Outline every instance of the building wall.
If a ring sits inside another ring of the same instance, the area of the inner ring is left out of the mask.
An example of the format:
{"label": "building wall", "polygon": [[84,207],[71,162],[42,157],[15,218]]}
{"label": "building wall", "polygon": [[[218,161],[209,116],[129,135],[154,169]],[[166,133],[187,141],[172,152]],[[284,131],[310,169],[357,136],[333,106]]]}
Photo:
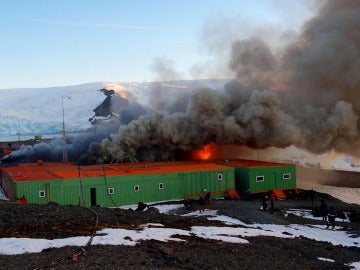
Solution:
{"label": "building wall", "polygon": [[[151,174],[133,174],[117,176],[107,176],[86,178],[62,179],[55,180],[20,182],[14,183],[8,175],[3,173],[1,183],[6,194],[9,198],[18,197],[25,195],[30,203],[36,203],[43,204],[51,201],[67,205],[83,205],[87,206],[98,205],[107,207],[114,206],[135,204],[140,201],[148,203],[171,200],[182,200],[186,194],[199,194],[205,191],[215,192],[236,189],[239,194],[243,194],[248,187],[253,192],[259,192],[268,191],[274,189],[283,189],[296,188],[296,165],[255,167],[233,166],[229,166],[223,169],[205,170]],[[256,181],[257,177],[263,177],[263,181]],[[284,175],[288,176],[284,180]]]}
{"label": "building wall", "polygon": [[258,192],[269,191],[273,189],[285,189],[296,188],[296,169],[295,165],[286,165],[282,166],[255,167],[236,167],[235,171],[236,183],[236,187],[238,192],[242,194],[248,188],[250,188],[251,192]]}
{"label": "building wall", "polygon": [[[294,165],[289,165],[287,166],[281,166],[277,168],[276,173],[277,180],[276,183],[276,188],[281,189],[295,189],[296,187],[296,182],[297,178],[296,177],[296,166]],[[288,176],[286,175],[289,174]]]}
{"label": "building wall", "polygon": [[146,203],[173,200],[179,200],[183,199],[185,194],[201,193],[205,190],[213,192],[231,189],[235,189],[234,172],[234,168],[230,168],[220,171],[216,170],[212,171],[196,171],[180,173],[141,174],[103,177],[81,178],[61,180],[39,181],[19,182],[15,183],[16,187],[14,188],[18,197],[25,195],[29,203],[45,204],[51,201],[67,205],[83,205],[88,206],[97,205],[106,207],[135,204],[141,201]]}
{"label": "building wall", "polygon": [[205,191],[209,192],[224,191],[232,189],[235,189],[235,172],[234,168],[229,168],[229,170],[215,171],[207,171],[196,173],[198,174],[192,173],[182,173],[183,180],[181,185],[183,190],[181,195],[190,194],[196,194],[201,193]]}
{"label": "building wall", "polygon": [[56,202],[60,204],[75,205],[79,205],[80,195],[79,188],[77,179],[70,179],[68,180],[59,180],[41,181],[19,182],[15,183],[16,187],[16,193],[20,196],[25,195],[29,203],[45,204],[50,202]]}

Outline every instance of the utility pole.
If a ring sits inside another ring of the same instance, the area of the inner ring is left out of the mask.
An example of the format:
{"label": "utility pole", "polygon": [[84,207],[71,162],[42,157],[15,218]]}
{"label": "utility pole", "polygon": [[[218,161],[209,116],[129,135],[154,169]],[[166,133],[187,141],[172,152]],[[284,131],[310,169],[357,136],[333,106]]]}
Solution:
{"label": "utility pole", "polygon": [[18,140],[20,143],[21,139],[21,129],[20,118],[19,120],[19,125],[18,136]]}
{"label": "utility pole", "polygon": [[67,162],[67,155],[66,138],[65,124],[64,109],[64,98],[62,95],[62,115],[63,119],[62,126],[62,131],[63,147],[63,162]]}

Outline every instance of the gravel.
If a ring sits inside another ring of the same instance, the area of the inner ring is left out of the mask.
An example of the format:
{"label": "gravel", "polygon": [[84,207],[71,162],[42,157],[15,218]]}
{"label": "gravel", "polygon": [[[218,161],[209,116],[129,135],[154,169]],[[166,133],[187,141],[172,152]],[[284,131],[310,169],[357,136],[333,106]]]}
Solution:
{"label": "gravel", "polygon": [[[188,237],[180,236],[185,242],[178,242],[143,241],[135,246],[122,246],[100,245],[88,246],[83,248],[68,246],[69,247],[47,249],[40,253],[4,256],[0,254],[0,269],[163,269],[302,269],[352,269],[348,264],[360,261],[360,248],[352,247],[334,246],[328,243],[316,241],[304,238],[286,239],[260,236],[247,238],[249,244],[236,244],[213,240],[199,238],[194,236]],[[98,230],[105,228],[119,228],[134,229],[144,223],[160,223],[169,228],[189,229],[193,226],[222,226],[222,222],[209,220],[205,217],[184,217],[179,215],[194,211],[181,208],[169,214],[160,214],[155,205],[142,212],[117,208],[105,208],[95,207],[91,209],[77,206],[63,206],[53,203],[42,205],[29,204],[23,205],[12,202],[0,202],[0,238],[17,237],[24,237],[52,239],[76,236],[91,236],[94,231],[95,220],[94,211],[98,214]],[[288,208],[314,209],[318,207],[320,198],[325,199],[328,205],[334,206],[336,210],[341,211],[355,210],[360,212],[360,206],[347,204],[324,194],[301,190],[296,193],[289,193],[286,200],[276,200],[275,205],[275,212],[260,211],[259,197],[254,197],[251,201],[239,200],[214,200],[210,208],[218,210],[218,214],[229,216],[250,224],[256,223],[271,224],[323,224],[322,221],[312,220],[290,215],[283,215]],[[352,222],[351,227],[347,227],[347,223],[338,221],[337,225],[353,231],[359,236],[360,228],[359,222]]]}

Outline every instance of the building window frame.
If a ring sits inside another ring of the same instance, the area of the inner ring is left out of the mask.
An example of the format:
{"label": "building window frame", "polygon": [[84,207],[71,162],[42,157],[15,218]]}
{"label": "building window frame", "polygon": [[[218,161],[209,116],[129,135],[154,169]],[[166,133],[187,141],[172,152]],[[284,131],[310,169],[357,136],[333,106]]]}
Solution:
{"label": "building window frame", "polygon": [[256,182],[264,182],[265,180],[265,176],[263,175],[259,175],[257,176],[256,177]]}
{"label": "building window frame", "polygon": [[291,180],[292,178],[292,177],[291,173],[284,173],[282,178],[284,179],[282,180]]}
{"label": "building window frame", "polygon": [[38,192],[40,198],[45,198],[46,196],[46,191],[44,190],[40,190],[39,193]]}
{"label": "building window frame", "polygon": [[222,173],[218,173],[217,175],[217,179],[218,181],[222,181],[223,179],[223,174]]}
{"label": "building window frame", "polygon": [[133,188],[134,192],[139,192],[140,190],[140,185],[134,185]]}
{"label": "building window frame", "polygon": [[110,187],[109,189],[108,187],[107,193],[108,191],[108,195],[114,195],[115,193],[115,188],[114,187]]}
{"label": "building window frame", "polygon": [[163,182],[160,182],[158,186],[159,191],[160,190],[163,190],[164,188],[165,187]]}

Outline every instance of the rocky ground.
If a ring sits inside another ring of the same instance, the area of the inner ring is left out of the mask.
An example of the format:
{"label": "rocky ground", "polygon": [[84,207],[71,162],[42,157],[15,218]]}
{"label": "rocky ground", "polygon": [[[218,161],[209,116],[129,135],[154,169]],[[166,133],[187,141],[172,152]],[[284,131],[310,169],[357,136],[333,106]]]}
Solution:
{"label": "rocky ground", "polygon": [[[272,237],[248,237],[249,244],[236,244],[198,238],[180,236],[185,242],[174,242],[144,241],[133,247],[127,246],[114,246],[90,245],[81,249],[77,247],[66,247],[55,249],[47,249],[40,253],[5,256],[0,254],[0,269],[162,269],[322,269],[351,269],[346,264],[360,261],[360,248],[335,246],[325,242],[319,242],[303,238],[287,239]],[[0,202],[0,238],[17,237],[45,238],[49,239],[88,235],[90,239],[94,232],[94,228],[96,221],[95,212],[98,216],[97,230],[104,228],[117,228],[136,229],[139,225],[147,223],[160,223],[169,228],[189,229],[193,226],[224,226],[220,221],[210,221],[204,217],[185,217],[178,215],[190,211],[183,208],[171,214],[160,214],[155,205],[148,210],[142,211],[95,207],[90,209],[76,206],[62,206],[52,203],[45,205],[38,205],[30,204],[22,205],[12,202]],[[284,213],[287,208],[317,209],[320,198],[325,199],[328,205],[334,206],[338,210],[352,210],[360,211],[360,206],[346,204],[325,194],[315,193],[300,190],[289,194],[286,200],[276,201],[274,213],[260,211],[258,198],[254,198],[250,201],[240,200],[214,200],[210,208],[218,210],[219,214],[225,215],[239,219],[247,223],[300,224],[311,223],[322,224],[321,221],[312,220],[290,215],[284,217]],[[359,221],[354,222],[349,226],[338,219],[339,225],[360,235],[360,225]],[[333,259],[336,263],[319,260],[318,257]]]}

